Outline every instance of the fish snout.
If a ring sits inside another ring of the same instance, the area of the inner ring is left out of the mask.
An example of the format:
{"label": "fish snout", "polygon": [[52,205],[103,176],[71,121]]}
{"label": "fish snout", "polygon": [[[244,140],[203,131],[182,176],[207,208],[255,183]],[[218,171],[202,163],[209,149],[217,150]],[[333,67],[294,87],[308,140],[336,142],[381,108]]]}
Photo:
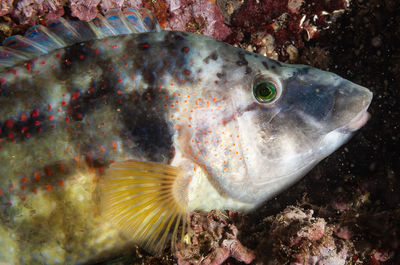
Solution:
{"label": "fish snout", "polygon": [[337,127],[344,132],[352,132],[356,131],[365,125],[372,115],[367,111],[371,103],[373,96],[372,92],[368,89],[362,86],[358,85],[346,80],[343,85],[343,86],[339,91],[339,95],[336,100],[335,108],[338,109],[338,117],[342,119],[341,126]]}

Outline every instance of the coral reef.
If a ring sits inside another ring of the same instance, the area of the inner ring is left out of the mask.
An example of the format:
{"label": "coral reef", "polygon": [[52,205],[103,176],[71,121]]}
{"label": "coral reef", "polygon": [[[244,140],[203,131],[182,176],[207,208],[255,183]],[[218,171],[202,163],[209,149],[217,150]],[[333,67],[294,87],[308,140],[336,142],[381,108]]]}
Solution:
{"label": "coral reef", "polygon": [[7,16],[12,18],[14,23],[9,23],[10,28],[16,24],[27,24],[32,25],[37,23],[40,18],[56,18],[64,15],[65,10],[69,10],[71,15],[82,20],[90,21],[96,17],[99,12],[104,12],[110,9],[116,8],[118,9],[130,7],[144,7],[153,11],[163,28],[170,30],[175,30],[193,32],[207,35],[222,40],[226,38],[232,31],[224,23],[223,15],[215,3],[211,1],[197,0],[160,0],[156,1],[136,0],[92,0],[88,1],[84,0],[48,0],[44,1],[32,0],[28,0],[10,1],[0,2],[0,16]]}
{"label": "coral reef", "polygon": [[349,6],[349,1],[342,0],[336,1],[291,0],[287,1],[280,1],[270,0],[260,1],[256,0],[242,1],[227,1],[219,0],[217,2],[225,16],[225,21],[231,28],[233,32],[226,40],[228,42],[275,59],[283,60],[296,61],[297,57],[290,54],[293,49],[303,47],[305,42],[317,37],[322,30],[326,30]]}
{"label": "coral reef", "polygon": [[266,220],[271,222],[271,227],[268,233],[270,235],[267,239],[267,244],[272,246],[272,252],[278,252],[276,257],[283,257],[286,255],[288,260],[280,260],[280,264],[290,261],[292,265],[309,264],[337,264],[335,265],[345,264],[346,260],[350,254],[351,244],[343,240],[338,240],[333,237],[333,233],[334,225],[328,225],[324,219],[313,217],[313,210],[306,211],[300,208],[292,207],[288,207],[281,213],[276,216]]}
{"label": "coral reef", "polygon": [[238,239],[238,230],[228,216],[219,211],[212,211],[208,213],[198,213],[192,212],[189,217],[189,224],[187,233],[185,237],[185,241],[179,244],[178,250],[175,254],[179,265],[190,265],[194,264],[211,265],[220,265],[230,257],[232,257],[247,264],[253,261],[255,257],[253,252],[242,245]]}
{"label": "coral reef", "polygon": [[167,25],[166,29],[183,31],[194,32],[210,36],[222,40],[226,38],[232,31],[224,24],[223,16],[220,10],[212,1],[196,0],[167,0],[170,12],[172,16]]}
{"label": "coral reef", "polygon": [[256,259],[254,264],[289,264],[293,265],[308,264],[330,264],[334,265],[346,264],[346,262],[353,253],[353,247],[351,241],[338,238],[334,232],[336,224],[328,223],[325,219],[313,216],[314,210],[306,210],[299,207],[289,206],[280,213],[275,216],[270,216],[266,218],[256,227],[250,228],[247,234],[257,235],[252,237],[243,238],[243,242],[255,247]]}

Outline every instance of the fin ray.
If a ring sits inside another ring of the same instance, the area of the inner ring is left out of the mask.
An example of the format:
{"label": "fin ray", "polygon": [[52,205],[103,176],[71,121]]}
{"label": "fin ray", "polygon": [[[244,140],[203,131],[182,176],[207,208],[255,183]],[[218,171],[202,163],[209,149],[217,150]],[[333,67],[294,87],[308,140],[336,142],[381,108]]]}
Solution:
{"label": "fin ray", "polygon": [[176,239],[181,231],[178,231],[179,225],[185,218],[187,211],[187,204],[184,198],[181,182],[184,178],[184,172],[178,168],[157,163],[136,161],[131,160],[112,164],[106,171],[101,183],[101,206],[102,214],[116,226],[126,236],[153,253],[159,254],[163,249],[171,231],[172,239],[172,248],[176,246]]}

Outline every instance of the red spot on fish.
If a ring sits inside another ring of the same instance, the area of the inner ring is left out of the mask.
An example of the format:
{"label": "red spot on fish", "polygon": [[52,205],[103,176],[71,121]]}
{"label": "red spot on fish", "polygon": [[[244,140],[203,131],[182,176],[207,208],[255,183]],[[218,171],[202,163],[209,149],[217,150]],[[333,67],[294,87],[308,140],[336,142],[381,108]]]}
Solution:
{"label": "red spot on fish", "polygon": [[52,107],[52,105],[50,104],[48,104],[48,111],[51,111]]}
{"label": "red spot on fish", "polygon": [[66,105],[66,102],[65,101],[62,101],[61,105],[64,105],[62,106]]}
{"label": "red spot on fish", "polygon": [[103,154],[106,150],[104,147],[101,147],[100,150]]}
{"label": "red spot on fish", "polygon": [[52,186],[48,184],[48,186],[47,184],[45,188],[47,189],[45,190],[51,191],[52,190]]}
{"label": "red spot on fish", "polygon": [[113,150],[116,151],[118,147],[117,144],[118,143],[114,141],[112,144]]}
{"label": "red spot on fish", "polygon": [[1,188],[0,189],[0,196],[3,195],[3,192]]}
{"label": "red spot on fish", "polygon": [[32,190],[34,194],[38,194],[38,192],[37,188],[35,188]]}
{"label": "red spot on fish", "polygon": [[46,61],[42,61],[41,64],[44,65],[46,64]]}
{"label": "red spot on fish", "polygon": [[84,59],[84,55],[80,55],[79,57],[82,61]]}
{"label": "red spot on fish", "polygon": [[187,47],[183,47],[182,50],[183,52],[188,53],[189,52],[189,48]]}
{"label": "red spot on fish", "polygon": [[52,115],[51,115],[47,118],[51,121],[54,120],[54,116]]}
{"label": "red spot on fish", "polygon": [[34,179],[37,181],[39,181],[41,177],[39,173],[37,172],[39,171],[35,171],[34,174]]}
{"label": "red spot on fish", "polygon": [[55,65],[54,64],[50,67],[53,69],[55,69]]}
{"label": "red spot on fish", "polygon": [[48,177],[52,175],[51,169],[47,167],[46,166],[44,170],[45,172],[45,173]]}
{"label": "red spot on fish", "polygon": [[40,133],[44,131],[43,130],[42,128],[38,128],[38,130],[36,130]]}
{"label": "red spot on fish", "polygon": [[33,70],[31,68],[31,63],[27,63],[26,65],[26,69],[29,71]]}
{"label": "red spot on fish", "polygon": [[18,74],[17,70],[14,70],[12,71],[14,75],[18,75]]}
{"label": "red spot on fish", "polygon": [[34,124],[36,126],[38,126],[42,123],[39,121],[35,121]]}
{"label": "red spot on fish", "polygon": [[60,53],[57,53],[56,56],[58,58],[62,57],[61,56]]}
{"label": "red spot on fish", "polygon": [[185,70],[184,71],[185,76],[186,75],[190,75],[191,73],[191,71],[187,69]]}
{"label": "red spot on fish", "polygon": [[80,93],[81,92],[77,91],[73,93],[71,97],[72,100],[75,100],[79,97]]}
{"label": "red spot on fish", "polygon": [[38,117],[39,115],[39,110],[38,109],[34,109],[31,115],[33,117]]}
{"label": "red spot on fish", "polygon": [[25,122],[27,119],[27,115],[24,113],[23,112],[20,116],[20,120],[21,122]]}
{"label": "red spot on fish", "polygon": [[30,138],[31,134],[29,132],[25,134],[26,139],[27,138]]}
{"label": "red spot on fish", "polygon": [[150,47],[151,46],[147,43],[142,43],[144,44],[139,44],[139,47],[142,48],[146,49]]}
{"label": "red spot on fish", "polygon": [[96,49],[93,51],[97,54],[100,52],[98,51],[100,50]]}
{"label": "red spot on fish", "polygon": [[24,176],[21,180],[22,183],[26,183],[27,182],[27,178],[25,177]]}
{"label": "red spot on fish", "polygon": [[21,128],[21,132],[24,133],[29,129],[27,128],[29,127],[25,126]]}
{"label": "red spot on fish", "polygon": [[62,162],[61,161],[59,165],[60,167],[60,171],[63,172],[66,170],[65,164]]}
{"label": "red spot on fish", "polygon": [[60,180],[58,184],[59,184],[60,187],[64,187],[65,185],[64,181],[62,180]]}
{"label": "red spot on fish", "polygon": [[70,118],[68,117],[66,117],[65,120],[68,124],[70,120]]}
{"label": "red spot on fish", "polygon": [[9,128],[13,127],[14,123],[14,121],[12,120],[8,120],[5,122],[5,126]]}
{"label": "red spot on fish", "polygon": [[6,82],[5,78],[1,77],[0,80],[0,85],[3,86]]}
{"label": "red spot on fish", "polygon": [[65,64],[67,65],[71,65],[72,63],[69,59],[65,59]]}
{"label": "red spot on fish", "polygon": [[109,71],[113,71],[114,69],[115,68],[111,67],[110,66]]}

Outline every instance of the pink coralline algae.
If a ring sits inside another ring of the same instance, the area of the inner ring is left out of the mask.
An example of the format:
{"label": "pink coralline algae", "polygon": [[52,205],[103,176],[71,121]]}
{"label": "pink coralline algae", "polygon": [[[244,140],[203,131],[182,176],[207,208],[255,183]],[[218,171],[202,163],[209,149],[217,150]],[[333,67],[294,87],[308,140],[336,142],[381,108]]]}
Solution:
{"label": "pink coralline algae", "polygon": [[145,1],[139,0],[5,0],[0,1],[0,16],[9,15],[15,18],[19,24],[36,24],[38,17],[43,17],[52,19],[64,15],[64,8],[68,6],[71,11],[71,15],[83,20],[87,20],[88,21],[94,19],[100,11],[105,11],[109,9],[116,8],[120,9],[127,7],[142,7]]}
{"label": "pink coralline algae", "polygon": [[68,1],[64,0],[31,0],[13,1],[8,0],[0,2],[0,16],[11,15],[17,18],[21,24],[29,24],[33,25],[38,17],[46,15],[47,18],[54,18],[62,16],[64,13],[63,5]]}
{"label": "pink coralline algae", "polygon": [[171,30],[185,31],[198,33],[210,36],[222,40],[226,38],[231,32],[231,31],[224,23],[223,15],[217,5],[213,1],[195,0],[165,0],[169,5],[169,11],[172,16],[168,22],[166,29]]}
{"label": "pink coralline algae", "polygon": [[96,16],[98,12],[97,6],[100,2],[100,0],[91,0],[87,1],[75,0],[71,0],[70,5],[71,10],[72,12],[72,16],[78,17],[81,20],[91,20],[96,17]]}
{"label": "pink coralline algae", "polygon": [[189,217],[189,229],[186,235],[188,239],[178,245],[178,250],[175,254],[179,265],[189,265],[193,264],[210,265],[220,265],[230,257],[247,264],[251,263],[255,257],[253,252],[242,245],[237,238],[238,234],[238,229],[231,223],[230,218],[219,211],[212,211],[208,213],[191,213]]}
{"label": "pink coralline algae", "polygon": [[95,18],[100,11],[104,12],[110,9],[122,9],[130,7],[136,8],[143,7],[142,0],[70,0],[70,7],[72,12],[72,16],[74,16],[82,20],[89,21]]}
{"label": "pink coralline algae", "polygon": [[81,20],[89,21],[95,18],[99,12],[103,13],[110,9],[121,9],[129,7],[137,8],[144,7],[154,12],[162,27],[169,30],[174,30],[192,32],[203,34],[222,40],[226,38],[232,31],[224,23],[224,19],[220,10],[214,1],[196,0],[157,0],[153,1],[139,0],[13,0],[0,1],[0,16],[8,15],[14,18],[17,24],[28,24],[32,25],[38,22],[38,18],[56,18],[62,16],[65,8],[69,8],[72,16],[79,18]]}

